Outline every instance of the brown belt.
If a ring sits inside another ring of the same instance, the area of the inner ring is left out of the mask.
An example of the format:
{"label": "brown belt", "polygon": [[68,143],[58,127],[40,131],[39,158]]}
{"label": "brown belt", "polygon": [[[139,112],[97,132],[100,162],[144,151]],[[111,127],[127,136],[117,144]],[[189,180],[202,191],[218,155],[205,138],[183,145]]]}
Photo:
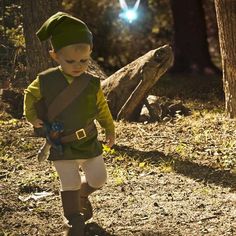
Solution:
{"label": "brown belt", "polygon": [[61,137],[61,142],[62,144],[75,141],[76,140],[80,140],[87,137],[89,135],[90,135],[93,130],[97,128],[96,127],[94,123],[93,122],[89,124],[85,127],[86,128],[80,129],[71,134],[64,136]]}

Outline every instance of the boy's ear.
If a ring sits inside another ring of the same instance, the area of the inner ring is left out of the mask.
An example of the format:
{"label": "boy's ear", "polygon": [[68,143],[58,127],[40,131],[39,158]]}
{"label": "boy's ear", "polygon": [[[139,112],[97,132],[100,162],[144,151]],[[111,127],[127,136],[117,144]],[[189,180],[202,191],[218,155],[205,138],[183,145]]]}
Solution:
{"label": "boy's ear", "polygon": [[57,59],[57,54],[54,50],[50,50],[49,53],[52,59],[57,62],[58,58]]}
{"label": "boy's ear", "polygon": [[92,54],[93,50],[93,48],[90,44],[90,52],[88,53]]}

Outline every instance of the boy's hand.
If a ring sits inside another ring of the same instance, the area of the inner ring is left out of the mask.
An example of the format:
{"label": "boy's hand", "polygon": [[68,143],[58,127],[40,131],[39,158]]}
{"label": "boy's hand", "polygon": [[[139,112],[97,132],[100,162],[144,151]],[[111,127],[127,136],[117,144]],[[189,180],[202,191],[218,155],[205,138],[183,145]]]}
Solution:
{"label": "boy's hand", "polygon": [[107,135],[106,136],[106,145],[110,148],[114,145],[115,141],[115,134],[109,134]]}
{"label": "boy's hand", "polygon": [[43,123],[44,124],[42,120],[41,119],[37,119],[32,122],[31,123],[35,128],[39,128],[43,127]]}

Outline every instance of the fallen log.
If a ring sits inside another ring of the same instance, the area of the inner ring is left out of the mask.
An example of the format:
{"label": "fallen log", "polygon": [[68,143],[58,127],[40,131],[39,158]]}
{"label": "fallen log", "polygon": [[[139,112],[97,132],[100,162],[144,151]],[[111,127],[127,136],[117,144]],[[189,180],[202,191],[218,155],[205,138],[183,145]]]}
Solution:
{"label": "fallen log", "polygon": [[171,48],[168,44],[158,48],[150,51],[141,57],[132,62],[119,70],[115,73],[106,79],[102,81],[102,86],[104,93],[107,98],[110,109],[114,119],[118,120],[122,119],[130,121],[133,120],[137,120],[141,110],[143,104],[149,92],[153,87],[159,79],[168,69],[172,65],[173,61],[173,53]]}

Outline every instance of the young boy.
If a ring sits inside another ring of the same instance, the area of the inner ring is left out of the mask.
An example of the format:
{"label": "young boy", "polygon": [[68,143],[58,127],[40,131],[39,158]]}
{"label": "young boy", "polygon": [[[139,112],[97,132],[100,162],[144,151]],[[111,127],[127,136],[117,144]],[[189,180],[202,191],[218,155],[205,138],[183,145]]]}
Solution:
{"label": "young boy", "polygon": [[[63,127],[63,131],[61,139],[62,152],[52,145],[50,152],[49,158],[53,163],[59,176],[61,184],[61,197],[64,215],[68,222],[68,228],[65,235],[84,236],[84,222],[92,217],[92,207],[87,197],[96,190],[102,187],[106,181],[107,176],[106,169],[102,156],[102,147],[97,138],[97,132],[94,122],[96,119],[105,130],[107,146],[111,147],[115,141],[115,131],[112,117],[102,91],[99,78],[96,77],[86,72],[92,49],[92,35],[85,23],[70,15],[62,12],[58,12],[47,20],[42,26],[36,34],[41,41],[50,39],[52,48],[50,55],[59,65],[58,67],[49,69],[39,74],[37,78],[31,83],[25,91],[24,104],[24,113],[28,121],[36,128],[42,128],[46,122],[59,122]],[[53,120],[43,120],[38,117],[35,105],[39,100],[43,99],[48,108],[59,94],[76,80],[79,84],[88,79],[88,83],[78,96],[73,99]],[[80,175],[80,167],[84,171],[84,176]]]}

